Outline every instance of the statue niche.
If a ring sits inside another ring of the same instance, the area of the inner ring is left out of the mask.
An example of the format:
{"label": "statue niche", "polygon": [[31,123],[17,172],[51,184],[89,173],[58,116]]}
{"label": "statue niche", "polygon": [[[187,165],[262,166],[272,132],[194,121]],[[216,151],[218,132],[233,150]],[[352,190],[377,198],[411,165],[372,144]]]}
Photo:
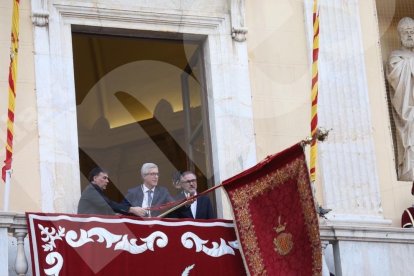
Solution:
{"label": "statue niche", "polygon": [[414,88],[414,19],[407,17],[403,17],[398,24],[397,29],[401,43],[400,49],[392,51],[389,58],[387,66],[387,78],[392,88],[390,91],[390,96],[393,112],[393,116],[396,128],[398,176],[398,179],[404,181],[413,181],[414,179]]}

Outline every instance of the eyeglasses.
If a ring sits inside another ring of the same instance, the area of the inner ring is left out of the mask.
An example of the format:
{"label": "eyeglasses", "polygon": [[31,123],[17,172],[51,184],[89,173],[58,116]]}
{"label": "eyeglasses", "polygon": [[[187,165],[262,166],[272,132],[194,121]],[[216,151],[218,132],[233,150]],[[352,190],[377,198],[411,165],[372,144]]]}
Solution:
{"label": "eyeglasses", "polygon": [[185,181],[180,181],[183,183],[191,184],[192,183],[196,183],[197,181],[197,179],[192,179]]}
{"label": "eyeglasses", "polygon": [[149,176],[147,175],[154,176],[159,176],[159,173],[147,173],[144,175]]}

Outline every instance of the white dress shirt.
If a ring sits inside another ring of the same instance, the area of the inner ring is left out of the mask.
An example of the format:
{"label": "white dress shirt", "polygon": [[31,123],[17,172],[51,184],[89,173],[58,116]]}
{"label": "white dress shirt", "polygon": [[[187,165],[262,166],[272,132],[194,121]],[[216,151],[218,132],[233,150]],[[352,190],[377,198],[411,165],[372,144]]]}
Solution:
{"label": "white dress shirt", "polygon": [[144,185],[142,185],[143,194],[144,194],[142,205],[142,206],[140,207],[145,208],[151,207],[152,201],[151,203],[150,201],[148,205],[148,192],[150,190],[152,190],[153,194],[152,192],[152,197],[154,197],[154,189],[156,188],[150,189],[149,189]]}
{"label": "white dress shirt", "polygon": [[[193,217],[194,218],[196,218],[197,202],[197,200],[195,200],[190,206]],[[190,195],[189,193],[185,193],[186,198],[188,198],[192,196],[197,195],[197,193],[193,194],[195,195]]]}

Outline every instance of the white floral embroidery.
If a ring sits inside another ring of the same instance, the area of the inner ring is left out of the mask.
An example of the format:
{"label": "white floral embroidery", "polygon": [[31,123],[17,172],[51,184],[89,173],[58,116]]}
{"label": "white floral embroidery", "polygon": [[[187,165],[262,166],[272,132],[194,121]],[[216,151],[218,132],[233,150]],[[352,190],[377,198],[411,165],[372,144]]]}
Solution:
{"label": "white floral embroidery", "polygon": [[228,243],[224,239],[220,238],[220,245],[216,242],[212,242],[212,247],[210,248],[204,245],[208,243],[208,240],[203,240],[195,234],[191,232],[186,232],[181,236],[181,241],[184,247],[190,249],[195,245],[196,252],[203,252],[208,255],[212,257],[220,257],[228,254],[235,255],[233,248],[238,249],[238,246],[236,246],[235,242],[229,242],[230,246],[226,244]]}
{"label": "white floral embroidery", "polygon": [[230,241],[228,242],[231,247],[235,249],[239,249],[239,244],[238,240],[234,240],[236,241]]}
{"label": "white floral embroidery", "polygon": [[49,228],[42,225],[38,223],[38,229],[39,227],[42,241],[47,244],[41,245],[45,252],[50,252],[46,257],[46,264],[53,265],[50,269],[45,269],[44,271],[46,275],[54,275],[58,276],[61,269],[63,265],[63,258],[61,254],[57,252],[53,252],[56,247],[55,240],[61,240],[65,235],[65,228],[59,226],[58,231],[53,227]]}
{"label": "white floral embroidery", "polygon": [[50,252],[46,257],[46,263],[50,265],[54,265],[52,267],[48,269],[44,269],[45,274],[48,275],[54,275],[58,276],[61,269],[62,269],[63,265],[63,257],[57,252]]}
{"label": "white floral embroidery", "polygon": [[185,268],[186,269],[182,272],[181,276],[188,276],[191,270],[194,268],[195,264],[193,264],[189,266]]}
{"label": "white floral embroidery", "polygon": [[91,229],[87,231],[83,229],[80,230],[80,234],[79,238],[76,232],[72,230],[68,231],[66,235],[66,241],[70,246],[75,247],[79,247],[85,244],[91,242],[95,242],[91,237],[96,236],[98,237],[96,241],[100,243],[106,241],[106,248],[111,248],[112,244],[117,242],[121,239],[122,235],[116,235],[101,227],[97,227]]}
{"label": "white floral embroidery", "polygon": [[163,232],[157,231],[145,238],[140,239],[145,243],[141,245],[136,245],[137,239],[134,239],[128,240],[127,235],[123,236],[121,241],[116,244],[115,249],[116,250],[124,250],[129,252],[132,254],[139,254],[148,250],[154,251],[154,244],[161,248],[165,247],[168,243],[168,238]]}
{"label": "white floral embroidery", "polygon": [[47,242],[47,244],[41,246],[44,248],[44,251],[53,251],[55,247],[56,249],[55,240],[62,240],[62,237],[65,236],[65,229],[60,226],[59,227],[57,232],[56,229],[52,227],[49,232],[49,227],[43,227],[40,223],[38,226],[41,231],[41,237],[42,241]]}
{"label": "white floral embroidery", "polygon": [[46,263],[53,267],[44,270],[46,275],[58,275],[63,266],[64,260],[61,254],[57,252],[53,252],[56,248],[55,240],[62,240],[63,236],[68,245],[75,248],[80,247],[87,243],[99,242],[100,243],[106,242],[106,248],[110,248],[114,245],[113,250],[122,250],[130,252],[132,254],[139,254],[148,250],[153,251],[155,250],[155,245],[162,248],[168,245],[168,238],[166,234],[160,231],[156,231],[145,238],[139,238],[144,244],[137,245],[137,238],[128,239],[128,235],[120,235],[114,234],[101,227],[92,228],[88,230],[80,229],[79,236],[75,230],[70,230],[65,235],[65,228],[59,226],[58,231],[53,227],[45,227],[40,224],[37,225],[41,231],[41,240],[47,244],[42,245],[45,252],[50,252],[46,257]]}

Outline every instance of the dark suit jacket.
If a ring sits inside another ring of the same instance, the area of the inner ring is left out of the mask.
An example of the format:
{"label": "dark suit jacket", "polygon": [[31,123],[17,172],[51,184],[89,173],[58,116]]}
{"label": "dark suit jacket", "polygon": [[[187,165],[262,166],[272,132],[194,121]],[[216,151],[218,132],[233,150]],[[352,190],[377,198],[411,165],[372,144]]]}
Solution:
{"label": "dark suit jacket", "polygon": [[[208,196],[202,195],[196,199],[197,202],[196,215],[195,219],[215,219],[216,217],[214,214],[211,202]],[[191,210],[191,206],[183,206],[169,214],[168,218],[194,218],[192,213]],[[176,196],[175,200],[179,201],[185,198],[183,191]]]}
{"label": "dark suit jacket", "polygon": [[[127,194],[122,204],[128,208],[132,206],[136,207],[137,206],[142,207],[144,196],[142,185],[138,186],[128,190]],[[157,206],[173,201],[173,199],[165,187],[156,186],[154,190],[153,198],[152,202],[151,207]],[[167,210],[155,211],[151,211],[151,217],[155,217]]]}
{"label": "dark suit jacket", "polygon": [[90,183],[84,190],[81,195],[78,205],[78,214],[92,214],[113,215],[116,213],[120,213],[127,214],[129,209],[125,209],[125,206],[109,199],[109,198],[105,196],[102,190],[97,185]]}

